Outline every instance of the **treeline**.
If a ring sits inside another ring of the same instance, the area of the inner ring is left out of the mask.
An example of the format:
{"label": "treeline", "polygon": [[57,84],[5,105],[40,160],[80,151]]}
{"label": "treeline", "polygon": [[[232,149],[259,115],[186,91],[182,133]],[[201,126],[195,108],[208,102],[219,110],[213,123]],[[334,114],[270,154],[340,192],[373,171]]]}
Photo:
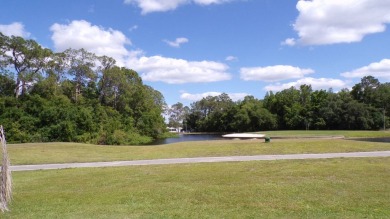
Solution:
{"label": "treeline", "polygon": [[331,90],[313,90],[310,85],[303,85],[298,89],[294,87],[289,88],[276,93],[268,92],[262,101],[250,96],[245,97],[244,100],[236,102],[232,101],[227,94],[213,97],[209,96],[199,101],[192,103],[190,107],[185,107],[180,103],[173,105],[170,114],[170,125],[176,126],[180,125],[186,130],[192,131],[211,132],[243,132],[267,130],[310,130],[377,130],[389,126],[390,88],[390,83],[381,83],[375,78],[370,75],[361,79],[361,82],[355,85],[351,91],[344,89],[336,93]]}
{"label": "treeline", "polygon": [[[0,122],[5,128],[8,142],[46,142],[50,141],[81,142],[100,144],[137,144],[148,143],[166,133],[166,126],[162,115],[166,106],[163,95],[151,87],[144,85],[140,76],[133,70],[116,66],[114,59],[106,56],[98,56],[83,49],[69,49],[61,53],[56,53],[46,48],[42,48],[37,42],[19,37],[9,37],[0,33]],[[345,89],[335,93],[330,90],[312,90],[311,85],[302,85],[299,89],[292,87],[276,93],[268,92],[262,101],[249,95],[242,100],[235,102],[226,94],[213,97],[209,96],[193,103],[189,107],[179,103],[173,105],[169,110],[169,125],[175,127],[180,126],[189,131],[214,132],[242,132],[266,130],[307,129],[324,129],[375,130],[389,126],[390,83],[381,83],[374,77],[366,76],[350,90]]]}
{"label": "treeline", "polygon": [[35,41],[13,36],[9,37],[0,33],[0,123],[5,127],[8,142],[34,142],[63,141],[86,142],[98,144],[138,144],[150,142],[166,131],[166,127],[162,113],[166,104],[161,93],[148,86],[144,85],[139,75],[133,70],[116,66],[113,58],[102,56],[98,56],[83,49],[76,50],[69,49],[61,53],[55,53],[49,49],[43,48]]}

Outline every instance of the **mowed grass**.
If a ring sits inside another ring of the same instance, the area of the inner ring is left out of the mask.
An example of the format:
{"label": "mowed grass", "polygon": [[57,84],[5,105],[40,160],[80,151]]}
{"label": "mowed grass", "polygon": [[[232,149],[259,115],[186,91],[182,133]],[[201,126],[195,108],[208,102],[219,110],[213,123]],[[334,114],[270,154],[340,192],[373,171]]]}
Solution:
{"label": "mowed grass", "polygon": [[386,143],[339,139],[272,139],[270,143],[264,143],[264,140],[226,140],[187,142],[155,146],[102,146],[86,144],[72,143],[43,143],[21,144],[8,144],[8,150],[12,165],[34,164],[55,163],[88,162],[128,160],[158,159],[165,158],[205,157],[226,156],[284,154],[311,153],[355,152],[358,151],[375,151],[390,150],[390,144]]}
{"label": "mowed grass", "polygon": [[1,218],[73,218],[213,218],[390,218],[390,158],[355,158],[345,159],[271,161],[168,165],[74,169],[19,172],[13,172],[14,190],[14,199],[11,205],[11,212],[0,214]]}

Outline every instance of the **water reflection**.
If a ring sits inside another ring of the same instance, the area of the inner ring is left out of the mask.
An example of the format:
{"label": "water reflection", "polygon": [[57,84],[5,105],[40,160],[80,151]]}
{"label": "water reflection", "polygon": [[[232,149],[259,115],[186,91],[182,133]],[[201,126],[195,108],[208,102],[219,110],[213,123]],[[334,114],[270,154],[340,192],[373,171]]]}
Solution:
{"label": "water reflection", "polygon": [[220,140],[224,139],[221,134],[181,134],[177,137],[173,138],[162,139],[159,139],[147,145],[158,145],[174,143],[180,142],[193,141],[199,141],[216,140]]}
{"label": "water reflection", "polygon": [[349,140],[359,141],[374,142],[386,143],[390,143],[390,137],[385,137],[381,138],[352,138]]}
{"label": "water reflection", "polygon": [[[172,138],[163,139],[159,139],[147,145],[159,145],[175,143],[179,142],[194,141],[198,141],[219,140],[226,140],[228,139],[222,137],[222,134],[181,134],[178,137]],[[375,142],[386,143],[390,143],[390,137],[385,137],[381,138],[351,138],[348,140],[358,141]]]}

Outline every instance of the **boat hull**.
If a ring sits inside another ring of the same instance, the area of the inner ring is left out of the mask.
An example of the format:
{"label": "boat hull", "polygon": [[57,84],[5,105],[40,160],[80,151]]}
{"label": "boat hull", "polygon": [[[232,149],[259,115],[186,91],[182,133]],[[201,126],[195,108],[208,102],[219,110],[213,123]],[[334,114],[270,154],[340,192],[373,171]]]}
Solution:
{"label": "boat hull", "polygon": [[230,134],[222,135],[222,137],[227,138],[235,138],[246,139],[261,138],[265,138],[265,134],[259,134],[243,133],[233,133],[235,134]]}

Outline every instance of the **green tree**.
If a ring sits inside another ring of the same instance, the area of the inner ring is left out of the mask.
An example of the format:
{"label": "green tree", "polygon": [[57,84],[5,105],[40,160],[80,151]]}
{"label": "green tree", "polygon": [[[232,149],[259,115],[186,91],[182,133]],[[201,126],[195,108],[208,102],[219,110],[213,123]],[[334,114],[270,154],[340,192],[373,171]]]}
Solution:
{"label": "green tree", "polygon": [[263,103],[257,99],[252,96],[246,96],[243,101],[238,103],[238,110],[234,117],[234,122],[236,130],[240,132],[245,131],[250,131],[252,132],[262,130],[274,130],[277,126],[277,121],[276,116],[271,114],[268,110],[263,107]]}
{"label": "green tree", "polygon": [[16,75],[16,83],[14,91],[15,96],[18,97],[25,94],[27,91],[27,87],[28,83],[34,82],[41,74],[41,70],[43,70],[47,64],[48,60],[52,53],[51,50],[43,48],[36,42],[33,40],[26,40],[21,37],[17,37],[13,36],[9,38],[2,35],[2,40],[6,51],[12,54],[8,56],[6,53],[2,54],[3,58],[3,63],[5,59],[5,63],[3,65],[14,68]]}
{"label": "green tree", "polygon": [[34,40],[26,40],[20,37],[10,37],[0,34],[0,121],[8,131],[10,142],[59,141],[67,141],[86,142],[102,144],[139,144],[149,142],[167,130],[162,115],[166,105],[163,95],[158,91],[149,86],[144,85],[140,76],[133,70],[115,66],[115,59],[106,56],[100,57],[83,49],[76,50],[69,49],[62,53],[53,53],[48,49],[42,49]]}
{"label": "green tree", "polygon": [[372,76],[366,76],[361,79],[361,82],[353,86],[351,93],[354,99],[360,102],[367,104],[373,104],[377,102],[376,97],[376,90],[379,86],[380,85],[379,80]]}
{"label": "green tree", "polygon": [[301,100],[300,93],[295,87],[291,87],[291,88],[280,91],[275,94],[276,101],[273,108],[276,110],[270,112],[278,115],[278,126],[282,129],[295,129],[300,128],[302,120],[300,116],[300,112],[301,108],[300,104],[299,104]]}
{"label": "green tree", "polygon": [[81,96],[82,87],[86,86],[89,81],[97,79],[97,74],[93,69],[97,60],[97,58],[94,54],[87,51],[83,49],[76,50],[72,49],[68,49],[64,52],[65,56],[65,61],[67,72],[67,74],[73,76],[73,80],[75,84],[74,99],[77,102],[79,99],[80,94]]}
{"label": "green tree", "polygon": [[378,94],[378,102],[377,106],[380,111],[382,111],[383,118],[382,120],[383,124],[383,128],[385,131],[386,127],[389,127],[388,122],[388,116],[390,113],[390,83],[383,83],[385,84],[380,84],[377,90]]}
{"label": "green tree", "polygon": [[300,86],[300,102],[301,106],[300,115],[301,116],[306,130],[309,130],[311,125],[313,121],[312,100],[311,97],[313,96],[311,95],[313,91],[311,85],[307,85],[305,84]]}
{"label": "green tree", "polygon": [[312,125],[313,129],[322,129],[326,128],[327,124],[325,120],[324,116],[321,112],[321,110],[327,106],[328,97],[329,93],[324,90],[317,90],[311,93],[311,111]]}
{"label": "green tree", "polygon": [[6,52],[8,51],[8,47],[7,44],[9,40],[9,38],[8,37],[4,35],[0,32],[0,71],[2,71],[8,64],[8,56],[6,56]]}
{"label": "green tree", "polygon": [[6,74],[4,75],[0,74],[0,96],[8,96],[13,95],[14,91],[14,87],[15,81],[14,82],[13,78]]}
{"label": "green tree", "polygon": [[185,118],[186,114],[184,113],[186,113],[184,105],[182,103],[178,102],[178,103],[172,105],[168,110],[168,117],[169,115],[168,121],[169,121],[168,125],[171,127],[177,128],[177,129],[181,127]]}

